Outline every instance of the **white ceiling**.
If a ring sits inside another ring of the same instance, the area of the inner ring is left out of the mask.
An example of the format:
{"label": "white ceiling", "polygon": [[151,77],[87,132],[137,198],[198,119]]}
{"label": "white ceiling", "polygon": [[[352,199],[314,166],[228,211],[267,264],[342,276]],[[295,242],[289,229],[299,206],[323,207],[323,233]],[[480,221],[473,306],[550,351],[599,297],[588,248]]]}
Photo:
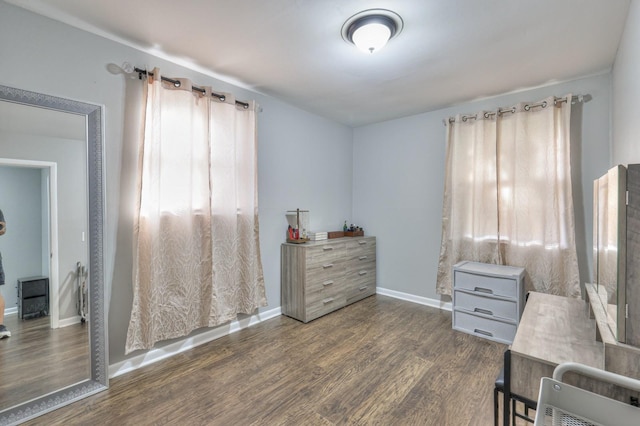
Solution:
{"label": "white ceiling", "polygon": [[[352,126],[356,126],[432,110],[471,100],[606,72],[611,69],[623,30],[630,0],[240,0],[7,0],[12,4],[151,52],[202,69],[226,81],[273,96],[306,110]],[[353,14],[369,8],[392,9],[404,19],[404,31],[375,55],[365,55],[341,38],[341,26]]]}

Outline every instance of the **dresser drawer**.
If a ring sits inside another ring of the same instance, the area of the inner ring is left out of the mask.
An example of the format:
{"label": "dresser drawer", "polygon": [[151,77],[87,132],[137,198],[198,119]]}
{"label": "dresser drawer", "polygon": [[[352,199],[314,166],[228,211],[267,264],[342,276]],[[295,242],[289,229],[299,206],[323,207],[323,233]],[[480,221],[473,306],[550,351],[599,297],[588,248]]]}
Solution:
{"label": "dresser drawer", "polygon": [[326,259],[326,261],[314,263],[310,265],[308,264],[305,272],[307,283],[322,281],[339,276],[345,273],[346,269],[346,260],[337,258],[335,259]]}
{"label": "dresser drawer", "polygon": [[344,296],[348,290],[346,286],[347,282],[343,274],[338,276],[332,277],[325,279],[318,279],[310,280],[305,292],[305,303],[314,303],[322,299],[338,296]]}
{"label": "dresser drawer", "polygon": [[485,294],[516,298],[518,294],[518,282],[514,279],[479,275],[461,271],[454,270],[454,289],[463,289]]}
{"label": "dresser drawer", "polygon": [[337,243],[333,244],[322,244],[315,246],[304,247],[306,254],[306,262],[308,267],[312,267],[320,264],[331,263],[336,260],[340,259],[341,261],[346,255],[346,247],[345,243]]}
{"label": "dresser drawer", "polygon": [[368,247],[362,250],[348,250],[348,257],[349,261],[354,268],[360,267],[358,265],[366,263],[376,263],[376,256],[375,247]]}
{"label": "dresser drawer", "polygon": [[363,283],[356,287],[350,287],[350,292],[345,296],[347,297],[346,302],[348,304],[352,303],[372,295],[376,293],[376,289],[375,282],[371,282],[367,283]]}
{"label": "dresser drawer", "polygon": [[329,296],[319,300],[307,304],[306,309],[306,322],[307,322],[329,313],[345,306],[346,301],[345,296],[335,295],[333,296]]}
{"label": "dresser drawer", "polygon": [[358,250],[362,251],[371,250],[375,252],[376,243],[376,239],[373,237],[365,237],[363,238],[354,238],[347,242],[346,245],[347,250],[351,251]]}
{"label": "dresser drawer", "polygon": [[370,295],[375,294],[376,290],[376,266],[375,262],[368,262],[350,268],[347,277],[348,286],[347,295],[347,302],[350,303],[361,299]]}
{"label": "dresser drawer", "polygon": [[519,317],[517,304],[516,300],[506,300],[489,297],[476,293],[470,293],[456,290],[454,293],[454,306],[465,311],[474,312],[517,322]]}
{"label": "dresser drawer", "polygon": [[346,246],[349,262],[347,279],[348,279],[347,303],[352,303],[372,295],[376,293],[376,241],[375,237],[365,237],[363,238],[357,238],[347,241]]}
{"label": "dresser drawer", "polygon": [[356,288],[362,285],[373,283],[375,287],[376,277],[376,266],[374,262],[370,262],[365,264],[361,264],[356,268],[354,267],[349,269],[347,276],[347,279],[350,284],[352,288]]}
{"label": "dresser drawer", "polygon": [[508,344],[512,343],[516,333],[517,325],[495,319],[490,319],[457,310],[453,311],[453,328],[457,330],[499,342]]}

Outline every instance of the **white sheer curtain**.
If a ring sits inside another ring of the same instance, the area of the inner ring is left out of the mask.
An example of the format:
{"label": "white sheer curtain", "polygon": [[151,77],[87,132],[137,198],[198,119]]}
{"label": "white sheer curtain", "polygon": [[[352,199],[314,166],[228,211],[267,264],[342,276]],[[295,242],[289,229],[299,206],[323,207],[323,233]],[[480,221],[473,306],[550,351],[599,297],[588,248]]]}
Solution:
{"label": "white sheer curtain", "polygon": [[441,249],[438,271],[437,291],[441,294],[451,295],[451,269],[457,261],[468,260],[525,267],[528,276],[526,289],[575,297],[580,295],[572,195],[570,157],[570,136],[571,94],[557,102],[551,97],[537,103],[521,103],[508,110],[496,113],[480,112],[474,116],[457,116],[453,122],[447,122],[447,156]]}
{"label": "white sheer curtain", "polygon": [[227,93],[223,102],[211,96],[211,89],[206,86],[204,95],[192,90],[190,80],[180,79],[180,86],[161,81],[159,69],[155,69],[144,85],[144,130],[140,140],[137,190],[138,194],[134,225],[134,298],[125,351],[151,348],[158,341],[184,336],[198,328],[215,326],[234,319],[239,313],[251,313],[266,303],[258,236],[257,171],[257,151],[255,105],[252,101],[247,109],[236,107],[234,97]]}
{"label": "white sheer curtain", "polygon": [[451,295],[451,270],[454,264],[460,260],[473,260],[486,263],[499,263],[498,253],[495,249],[498,236],[497,172],[495,115],[485,116],[482,112],[477,114],[477,119],[469,119],[461,115],[455,116],[455,123],[447,123],[447,139],[445,185],[443,207],[442,240],[438,270],[437,291],[442,294]]}

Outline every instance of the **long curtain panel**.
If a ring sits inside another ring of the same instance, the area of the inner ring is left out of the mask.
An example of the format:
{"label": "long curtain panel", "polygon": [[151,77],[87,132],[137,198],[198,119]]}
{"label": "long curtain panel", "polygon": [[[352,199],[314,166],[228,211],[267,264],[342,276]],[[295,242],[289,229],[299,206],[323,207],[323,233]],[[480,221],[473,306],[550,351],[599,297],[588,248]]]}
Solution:
{"label": "long curtain panel", "polygon": [[501,257],[504,263],[524,267],[531,279],[529,290],[537,291],[571,297],[581,296],[575,239],[575,228],[570,161],[570,137],[571,95],[568,101],[555,104],[553,97],[541,101],[542,105],[525,111],[526,104],[517,104],[515,113],[501,115],[498,119],[500,132],[498,152],[499,158],[499,220]]}
{"label": "long curtain panel", "polygon": [[[570,158],[570,138],[571,94],[557,102],[553,97],[534,103],[521,103],[509,109],[495,112],[480,112],[472,117],[459,116],[447,124],[447,156],[441,249],[438,271],[437,293],[451,295],[452,267],[457,262],[467,260],[524,267],[527,274],[526,289],[555,294],[577,297],[580,293],[575,237]],[[495,225],[494,229],[482,229],[467,225],[479,220]],[[492,182],[483,178],[481,184],[477,183],[477,175],[494,177]],[[485,152],[485,156],[468,154],[472,152]],[[493,131],[486,131],[487,126],[493,127]]]}
{"label": "long curtain panel", "polygon": [[159,70],[155,69],[144,85],[144,128],[140,140],[137,191],[138,197],[134,221],[134,239],[133,304],[126,345],[126,353],[139,349],[150,349],[158,341],[185,336],[197,328],[215,326],[232,320],[240,313],[252,313],[266,302],[259,248],[257,192],[257,150],[255,108],[253,103],[246,109],[236,107],[234,97],[227,93],[224,102],[211,95],[211,89],[206,86],[204,94],[191,90],[191,81],[180,79],[180,86],[162,81]]}
{"label": "long curtain panel", "polygon": [[445,183],[443,209],[442,240],[438,270],[437,289],[440,294],[451,294],[451,271],[454,264],[460,260],[473,260],[486,263],[499,263],[498,253],[495,248],[498,234],[497,168],[495,115],[486,115],[481,111],[474,120],[458,114],[455,123],[447,123],[447,137]]}

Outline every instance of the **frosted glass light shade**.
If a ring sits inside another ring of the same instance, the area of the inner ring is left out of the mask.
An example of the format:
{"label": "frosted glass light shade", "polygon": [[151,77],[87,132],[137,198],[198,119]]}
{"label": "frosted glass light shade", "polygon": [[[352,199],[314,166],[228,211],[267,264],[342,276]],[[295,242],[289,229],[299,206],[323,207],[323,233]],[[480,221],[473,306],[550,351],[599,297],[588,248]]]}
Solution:
{"label": "frosted glass light shade", "polygon": [[397,13],[384,9],[368,9],[351,16],[342,26],[341,33],[343,40],[354,45],[360,50],[368,54],[372,54],[378,51],[386,45],[388,41],[394,38],[402,31],[404,24],[402,19]]}
{"label": "frosted glass light shade", "polygon": [[380,23],[370,23],[360,27],[353,33],[352,38],[353,42],[356,46],[356,47],[364,52],[373,54],[385,46],[391,36],[391,32],[389,27]]}

